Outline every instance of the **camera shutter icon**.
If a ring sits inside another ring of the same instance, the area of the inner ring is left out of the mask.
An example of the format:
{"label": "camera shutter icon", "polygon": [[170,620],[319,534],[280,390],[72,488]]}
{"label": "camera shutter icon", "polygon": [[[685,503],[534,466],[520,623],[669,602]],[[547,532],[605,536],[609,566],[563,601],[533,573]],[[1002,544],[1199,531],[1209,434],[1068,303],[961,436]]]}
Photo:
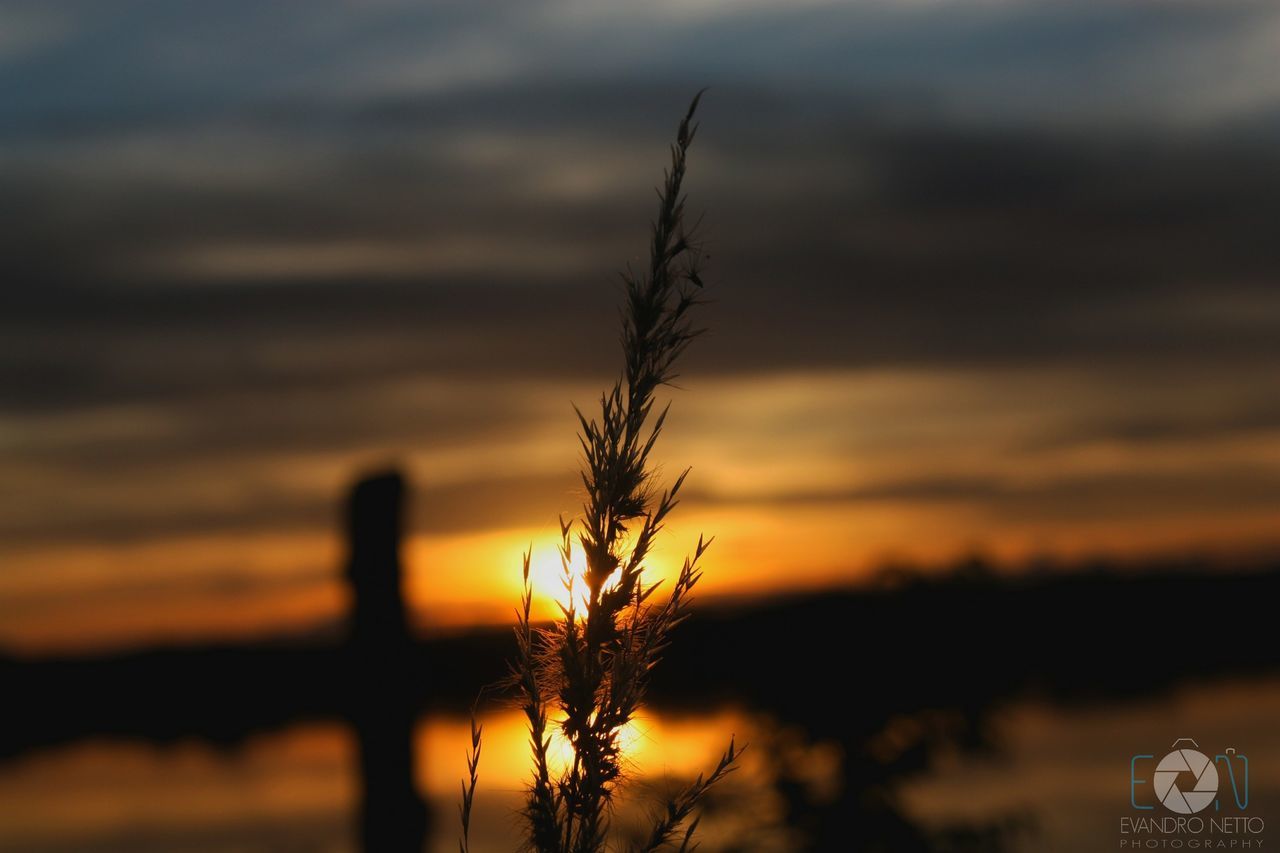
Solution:
{"label": "camera shutter icon", "polygon": [[[1181,738],[1174,742],[1174,749],[1160,760],[1156,768],[1153,779],[1153,792],[1165,807],[1178,814],[1194,814],[1206,808],[1216,797],[1219,785],[1218,773],[1213,761],[1199,750],[1195,741],[1189,738]],[[1177,783],[1178,777],[1188,772],[1196,780],[1190,790],[1181,790]],[[1190,742],[1195,748],[1177,746],[1184,742]]]}

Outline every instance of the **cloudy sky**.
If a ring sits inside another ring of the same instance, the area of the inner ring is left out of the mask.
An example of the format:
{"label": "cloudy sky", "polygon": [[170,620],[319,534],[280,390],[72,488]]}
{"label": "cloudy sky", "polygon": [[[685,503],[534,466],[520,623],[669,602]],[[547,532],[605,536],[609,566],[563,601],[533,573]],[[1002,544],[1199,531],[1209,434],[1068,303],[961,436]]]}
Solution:
{"label": "cloudy sky", "polygon": [[766,593],[858,581],[887,560],[941,561],[979,550],[1011,563],[1033,556],[1248,555],[1280,546],[1280,242],[1274,238],[1280,207],[1280,6],[1261,2],[954,0],[603,2],[10,2],[0,5],[0,553],[0,644],[46,648],[261,631],[331,619],[344,608],[335,506],[358,471],[397,460],[416,482],[410,564],[416,602],[428,622],[506,618],[524,545],[546,554],[558,513],[576,508],[572,402],[589,403],[615,370],[616,271],[642,255],[667,141],[692,92],[709,85],[688,185],[711,251],[709,333],[690,353],[661,456],[668,474],[692,464],[688,499],[655,568],[663,572],[700,530],[719,535],[708,566],[707,594]]}

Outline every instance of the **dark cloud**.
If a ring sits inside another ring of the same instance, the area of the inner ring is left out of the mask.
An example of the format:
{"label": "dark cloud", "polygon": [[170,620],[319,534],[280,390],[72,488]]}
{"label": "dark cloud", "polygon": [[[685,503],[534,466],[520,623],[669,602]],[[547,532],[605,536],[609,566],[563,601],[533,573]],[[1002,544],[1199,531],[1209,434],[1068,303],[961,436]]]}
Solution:
{"label": "dark cloud", "polygon": [[[1273,279],[1280,253],[1267,234],[1280,209],[1280,156],[1232,138],[1061,138],[1041,132],[847,126],[841,117],[772,148],[708,127],[700,162],[710,172],[695,202],[714,213],[705,235],[712,253],[717,340],[700,355],[699,369],[724,371],[901,364],[1000,364],[1210,361],[1230,365],[1280,356],[1272,319],[1280,315]],[[613,299],[612,268],[643,246],[644,178],[583,202],[528,202],[497,186],[441,187],[408,170],[383,179],[419,194],[416,219],[396,202],[381,210],[360,200],[370,190],[339,172],[325,190],[276,188],[264,207],[257,187],[238,199],[172,191],[167,205],[121,195],[110,222],[129,222],[124,252],[90,221],[30,236],[42,227],[38,208],[8,232],[11,257],[38,245],[12,273],[18,283],[4,296],[3,390],[9,406],[156,398],[244,387],[338,387],[388,375],[577,376],[604,336],[596,332]],[[386,242],[367,249],[368,277],[318,280],[306,255],[378,233],[424,255],[424,270],[377,266]],[[217,271],[148,268],[140,259],[196,255],[209,242],[244,249],[246,270],[222,281]],[[483,241],[473,257],[452,273],[431,271],[430,249],[460,239]],[[519,251],[555,239],[565,247],[566,269],[519,271]],[[253,273],[254,248],[284,240],[282,267]],[[515,269],[491,269],[506,244],[514,242]],[[456,206],[454,196],[469,192],[478,197]],[[435,237],[447,216],[451,236]],[[767,178],[781,168],[787,181]]]}
{"label": "dark cloud", "polygon": [[1263,399],[1224,411],[1206,411],[1202,408],[1191,413],[1171,414],[1151,414],[1086,421],[1066,425],[1059,431],[1038,436],[1021,449],[1032,451],[1050,450],[1081,444],[1103,442],[1134,446],[1146,446],[1266,436],[1280,431],[1280,401]]}
{"label": "dark cloud", "polygon": [[[22,549],[51,545],[116,545],[158,539],[211,535],[242,535],[269,532],[314,534],[341,524],[336,495],[300,488],[245,487],[234,501],[203,501],[198,494],[194,495],[157,489],[144,498],[133,498],[124,486],[112,506],[97,504],[79,512],[71,502],[58,515],[34,519],[0,518],[0,538],[7,547]],[[481,476],[462,482],[436,483],[429,476],[419,477],[410,509],[410,527],[415,533],[454,534],[508,527],[552,526],[558,512],[574,513],[581,503],[577,475],[568,470],[560,475]]]}
{"label": "dark cloud", "polygon": [[1280,474],[1253,468],[1228,468],[1211,471],[1144,472],[1120,471],[1112,473],[1050,477],[1031,482],[1018,482],[993,476],[933,477],[882,482],[843,490],[822,490],[746,496],[695,492],[687,497],[688,502],[712,505],[785,505],[904,504],[913,506],[948,503],[980,507],[984,514],[999,521],[1070,523],[1077,521],[1163,519],[1185,515],[1209,516],[1216,513],[1280,511]]}

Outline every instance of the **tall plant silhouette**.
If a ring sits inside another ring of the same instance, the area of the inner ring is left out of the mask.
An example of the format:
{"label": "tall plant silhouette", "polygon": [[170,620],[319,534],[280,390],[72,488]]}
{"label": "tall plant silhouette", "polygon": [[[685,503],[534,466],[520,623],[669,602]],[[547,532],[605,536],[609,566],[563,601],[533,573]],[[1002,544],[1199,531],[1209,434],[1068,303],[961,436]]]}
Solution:
{"label": "tall plant silhouette", "polygon": [[[515,630],[518,649],[510,676],[529,727],[532,770],[523,812],[526,849],[540,853],[597,853],[609,844],[613,800],[624,770],[619,734],[634,717],[645,696],[651,672],[668,647],[672,629],[686,618],[692,592],[701,577],[699,562],[711,541],[700,538],[664,598],[644,577],[644,563],[677,500],[687,469],[666,489],[656,484],[649,458],[665,422],[669,404],[655,413],[656,393],[676,376],[675,362],[700,331],[691,323],[690,312],[700,302],[702,253],[686,223],[683,184],[699,92],[680,123],[659,195],[658,215],[652,223],[648,270],[625,272],[621,338],[624,364],[620,377],[600,399],[598,416],[589,416],[577,409],[583,458],[581,476],[586,495],[581,519],[560,522],[560,554],[568,596],[551,628],[533,626],[529,552],[523,559],[524,589]],[[717,765],[663,805],[636,851],[655,851],[677,843],[688,851],[698,820],[693,814],[703,793],[733,770],[739,752],[732,739]],[[463,828],[460,851],[470,853],[468,836],[482,734],[475,726],[460,809]],[[549,759],[554,726],[572,748],[566,768],[554,768]],[[580,580],[571,567],[575,547],[585,554],[585,569]]]}

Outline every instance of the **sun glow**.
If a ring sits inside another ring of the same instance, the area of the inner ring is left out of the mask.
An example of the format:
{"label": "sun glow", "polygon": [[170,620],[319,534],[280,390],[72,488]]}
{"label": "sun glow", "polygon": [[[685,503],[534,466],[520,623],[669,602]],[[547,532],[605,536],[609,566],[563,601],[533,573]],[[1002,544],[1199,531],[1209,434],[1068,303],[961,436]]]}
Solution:
{"label": "sun glow", "polygon": [[[626,770],[633,778],[692,777],[714,762],[725,745],[726,732],[736,732],[743,737],[755,733],[755,722],[736,709],[724,709],[698,716],[672,716],[644,708],[618,732],[618,743]],[[526,719],[519,711],[505,710],[484,717],[485,752],[481,770],[481,787],[491,792],[520,790],[528,775],[529,736]],[[428,718],[416,732],[423,755],[462,755],[469,740],[468,722],[461,718],[436,718]],[[458,782],[456,766],[444,760],[419,765],[421,788],[438,796],[454,795]],[[572,765],[573,750],[554,719],[548,723],[551,745],[549,757],[552,772],[559,773]]]}
{"label": "sun glow", "polygon": [[[558,615],[557,605],[567,608],[572,600],[578,610],[584,610],[588,603],[588,591],[585,579],[587,566],[585,552],[576,543],[572,549],[566,570],[558,542],[549,542],[532,550],[530,561],[530,580],[535,597]],[[606,580],[605,587],[609,587],[617,581],[622,570],[618,569]]]}
{"label": "sun glow", "polygon": [[535,597],[545,604],[568,607],[572,598],[576,598],[578,607],[585,606],[586,598],[586,557],[581,548],[573,548],[566,570],[558,542],[548,542],[532,550],[530,561],[530,581]]}

